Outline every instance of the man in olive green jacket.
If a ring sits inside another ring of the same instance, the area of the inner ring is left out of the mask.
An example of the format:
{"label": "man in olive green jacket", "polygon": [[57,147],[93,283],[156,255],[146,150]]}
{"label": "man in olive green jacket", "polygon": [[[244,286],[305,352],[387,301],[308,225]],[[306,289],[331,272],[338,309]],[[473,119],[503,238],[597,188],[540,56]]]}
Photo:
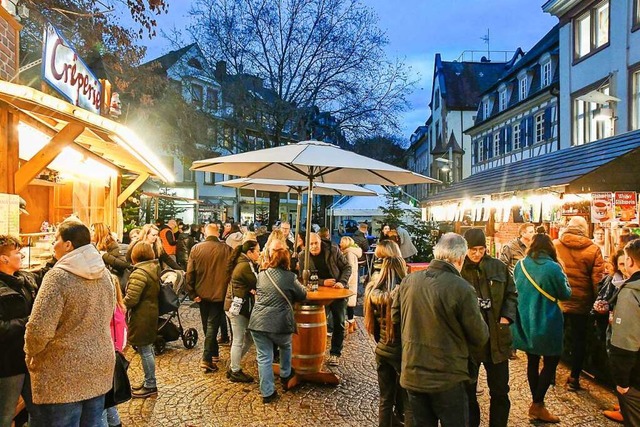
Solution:
{"label": "man in olive green jacket", "polygon": [[472,379],[467,388],[470,416],[470,427],[480,426],[480,410],[477,400],[476,390],[479,364],[483,364],[487,373],[487,382],[490,392],[489,426],[494,427],[506,427],[510,411],[509,388],[509,358],[513,339],[509,325],[515,320],[517,308],[517,297],[515,285],[511,274],[506,264],[486,253],[486,236],[481,228],[473,228],[466,231],[464,237],[469,247],[461,272],[462,277],[472,284],[478,296],[478,301],[484,321],[488,326],[490,338],[487,344],[472,351],[473,367]]}
{"label": "man in olive green jacket", "polygon": [[434,248],[434,258],[428,269],[411,274],[404,279],[394,300],[392,311],[393,322],[401,325],[402,358],[400,383],[407,391],[413,414],[413,425],[420,426],[434,425],[433,420],[440,420],[442,427],[467,425],[469,416],[466,400],[465,384],[469,379],[469,348],[483,346],[489,338],[488,328],[481,315],[475,291],[459,274],[468,248],[465,239],[454,233],[446,233]]}

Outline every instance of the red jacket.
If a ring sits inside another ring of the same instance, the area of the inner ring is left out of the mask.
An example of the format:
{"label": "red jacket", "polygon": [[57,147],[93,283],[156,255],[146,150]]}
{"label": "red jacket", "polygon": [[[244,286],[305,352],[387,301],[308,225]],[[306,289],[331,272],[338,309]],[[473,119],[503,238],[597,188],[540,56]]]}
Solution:
{"label": "red jacket", "polygon": [[164,251],[169,255],[176,255],[176,242],[175,237],[172,230],[168,226],[164,226],[159,232],[159,237],[161,240]]}

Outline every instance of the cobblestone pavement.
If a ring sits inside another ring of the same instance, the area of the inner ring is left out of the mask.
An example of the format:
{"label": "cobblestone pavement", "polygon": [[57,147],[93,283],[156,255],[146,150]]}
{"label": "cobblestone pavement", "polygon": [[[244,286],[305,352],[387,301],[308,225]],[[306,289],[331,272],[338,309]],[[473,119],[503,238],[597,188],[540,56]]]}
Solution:
{"label": "cobblestone pavement", "polygon": [[[198,369],[203,343],[198,310],[183,304],[181,311],[183,324],[199,329],[200,338],[196,347],[190,350],[184,348],[181,341],[168,343],[166,351],[157,357],[156,365],[159,393],[158,398],[134,399],[118,407],[124,426],[253,426],[257,427],[282,426],[377,426],[377,405],[378,393],[374,357],[374,344],[362,329],[362,319],[358,318],[359,329],[347,338],[339,368],[327,368],[337,373],[342,380],[338,387],[303,384],[284,394],[278,384],[280,399],[270,405],[263,405],[257,383],[249,384],[233,383],[227,380],[224,372],[229,358],[229,346],[221,346],[221,371],[206,375]],[[546,404],[552,412],[560,416],[564,426],[618,426],[601,416],[601,411],[610,407],[617,401],[611,392],[588,380],[582,381],[585,390],[576,393],[567,391],[562,386],[569,372],[561,365],[557,377],[558,386],[549,391]],[[531,398],[526,381],[526,360],[524,354],[519,353],[519,359],[511,362],[511,397],[512,405],[509,426],[532,426],[526,415]],[[139,358],[131,349],[127,349],[126,356],[131,362],[129,373],[132,383],[139,383],[143,377]],[[242,363],[245,371],[258,378],[254,348]],[[484,426],[488,416],[488,390],[485,386],[479,398]],[[481,384],[487,384],[481,377]]]}

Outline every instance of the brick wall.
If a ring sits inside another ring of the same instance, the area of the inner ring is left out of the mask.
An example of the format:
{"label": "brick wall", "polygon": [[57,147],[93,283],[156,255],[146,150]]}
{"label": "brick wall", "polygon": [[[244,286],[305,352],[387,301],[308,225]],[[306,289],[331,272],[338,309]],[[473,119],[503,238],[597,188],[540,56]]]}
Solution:
{"label": "brick wall", "polygon": [[7,80],[13,80],[17,73],[19,66],[18,58],[19,40],[19,32],[22,26],[0,5],[0,79]]}
{"label": "brick wall", "polygon": [[501,247],[518,236],[518,229],[523,224],[519,223],[515,223],[511,222],[513,219],[512,213],[509,219],[510,222],[504,223],[496,223],[496,230],[494,240],[496,254],[499,254],[501,251]]}

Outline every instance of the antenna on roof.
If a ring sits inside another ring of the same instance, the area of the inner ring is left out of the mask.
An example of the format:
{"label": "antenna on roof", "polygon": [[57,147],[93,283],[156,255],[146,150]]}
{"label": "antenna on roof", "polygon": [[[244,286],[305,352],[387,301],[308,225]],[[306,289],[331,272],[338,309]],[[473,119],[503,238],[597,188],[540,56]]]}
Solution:
{"label": "antenna on roof", "polygon": [[490,32],[488,27],[486,35],[480,38],[487,44],[487,59],[490,59]]}

